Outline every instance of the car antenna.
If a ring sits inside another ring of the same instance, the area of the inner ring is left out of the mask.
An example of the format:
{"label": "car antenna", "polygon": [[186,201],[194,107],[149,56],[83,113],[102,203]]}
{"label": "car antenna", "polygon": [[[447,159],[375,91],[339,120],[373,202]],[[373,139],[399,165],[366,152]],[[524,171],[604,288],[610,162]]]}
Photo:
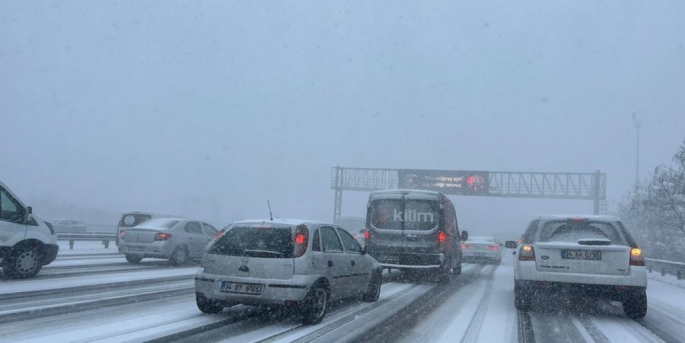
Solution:
{"label": "car antenna", "polygon": [[271,209],[269,200],[267,200],[268,208],[269,208],[270,220],[273,221],[273,217]]}

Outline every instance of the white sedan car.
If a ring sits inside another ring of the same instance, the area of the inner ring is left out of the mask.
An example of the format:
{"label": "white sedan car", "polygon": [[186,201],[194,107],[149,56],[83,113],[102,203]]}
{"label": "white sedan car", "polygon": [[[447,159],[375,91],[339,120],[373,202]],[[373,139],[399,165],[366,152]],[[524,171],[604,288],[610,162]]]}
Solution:
{"label": "white sedan car", "polygon": [[568,290],[577,295],[621,301],[624,312],[628,318],[636,319],[645,317],[647,309],[647,279],[644,260],[642,252],[619,219],[612,216],[542,216],[532,221],[524,234],[522,242],[518,247],[515,241],[506,241],[507,248],[515,248],[514,274],[515,282],[514,294],[516,307],[521,310],[526,310],[530,307],[531,299],[539,289]]}
{"label": "white sedan car", "polygon": [[461,249],[462,247],[462,260],[467,263],[488,263],[501,264],[501,256],[500,243],[495,238],[487,236],[470,236],[467,241],[462,242]]}

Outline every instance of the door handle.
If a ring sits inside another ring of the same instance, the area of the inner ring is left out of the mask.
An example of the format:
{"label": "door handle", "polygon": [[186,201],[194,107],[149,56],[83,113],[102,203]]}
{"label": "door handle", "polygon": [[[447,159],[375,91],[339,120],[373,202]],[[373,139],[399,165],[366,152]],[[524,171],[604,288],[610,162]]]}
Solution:
{"label": "door handle", "polygon": [[328,263],[328,267],[333,267],[334,264],[333,261],[329,260]]}

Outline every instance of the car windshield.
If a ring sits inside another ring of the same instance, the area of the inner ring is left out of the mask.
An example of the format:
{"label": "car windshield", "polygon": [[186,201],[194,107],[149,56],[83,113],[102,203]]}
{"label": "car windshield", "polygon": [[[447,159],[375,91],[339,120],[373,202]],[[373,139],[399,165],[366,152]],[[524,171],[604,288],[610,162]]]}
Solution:
{"label": "car windshield", "polygon": [[292,230],[290,227],[271,227],[267,228],[251,226],[233,226],[211,245],[207,252],[211,254],[233,256],[260,257],[267,258],[292,258],[293,251],[293,247],[291,234]]}
{"label": "car windshield", "polygon": [[609,240],[612,244],[627,245],[626,241],[616,226],[610,223],[605,222],[587,221],[576,221],[571,220],[567,221],[552,221],[544,223],[537,233],[538,242],[550,242],[554,241],[569,242],[577,242],[580,240]]}

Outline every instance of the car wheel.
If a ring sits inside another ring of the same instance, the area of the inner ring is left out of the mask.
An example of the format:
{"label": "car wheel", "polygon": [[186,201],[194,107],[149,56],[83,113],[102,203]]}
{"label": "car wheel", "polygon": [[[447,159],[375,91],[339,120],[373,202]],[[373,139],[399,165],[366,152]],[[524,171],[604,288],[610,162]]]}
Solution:
{"label": "car wheel", "polygon": [[132,264],[136,264],[140,263],[143,258],[144,257],[136,255],[130,254],[126,254],[125,257],[128,262]]}
{"label": "car wheel", "polygon": [[3,271],[9,278],[16,279],[22,279],[31,278],[38,274],[42,267],[41,256],[38,251],[39,247],[35,245],[25,245],[18,247],[14,247],[10,252],[7,258],[5,258],[3,265]]}
{"label": "car wheel", "polygon": [[462,262],[460,261],[456,267],[454,269],[454,274],[457,275],[461,275],[462,273]]}
{"label": "car wheel", "polygon": [[382,277],[380,272],[376,272],[378,273],[374,273],[367,287],[367,292],[362,295],[362,300],[366,302],[376,302],[379,298],[381,290],[382,281]]}
{"label": "car wheel", "polygon": [[516,281],[514,286],[515,306],[518,310],[526,311],[530,308],[532,297],[532,290],[528,287],[523,287],[518,280]]}
{"label": "car wheel", "polygon": [[185,264],[187,262],[189,254],[188,250],[183,246],[179,246],[174,250],[169,259],[170,262],[172,266],[177,266]]}
{"label": "car wheel", "polygon": [[325,286],[321,284],[317,284],[311,288],[304,300],[304,307],[302,317],[302,322],[306,325],[312,325],[320,323],[324,317],[328,307],[329,293]]}
{"label": "car wheel", "polygon": [[196,294],[196,302],[198,309],[202,312],[206,314],[214,314],[222,311],[224,307],[222,303],[218,301],[208,299],[204,297],[198,296]]}
{"label": "car wheel", "polygon": [[638,293],[631,295],[626,299],[622,303],[624,312],[627,317],[631,319],[640,319],[646,316],[647,308],[648,306],[646,292],[643,291]]}

